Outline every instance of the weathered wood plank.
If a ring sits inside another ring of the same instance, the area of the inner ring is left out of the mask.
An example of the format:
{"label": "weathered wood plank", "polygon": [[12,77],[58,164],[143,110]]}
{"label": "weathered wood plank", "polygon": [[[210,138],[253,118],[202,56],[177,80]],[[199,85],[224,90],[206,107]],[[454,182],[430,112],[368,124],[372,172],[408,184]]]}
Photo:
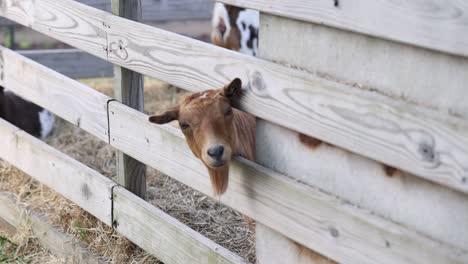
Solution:
{"label": "weathered wood plank", "polygon": [[[114,66],[114,97],[119,101],[130,107],[139,111],[144,111],[144,79],[141,74],[118,66]],[[119,151],[117,151],[117,176],[116,181],[123,186],[141,198],[146,199],[146,166],[143,164]],[[122,17],[137,21],[141,20],[141,4],[140,0],[112,0],[112,13]]]}
{"label": "weathered wood plank", "polygon": [[[468,243],[468,196],[459,192],[400,171],[387,171],[383,164],[327,144],[314,145],[298,133],[268,122],[261,121],[257,123],[257,162],[276,171],[292,177],[304,183],[335,195],[361,208],[367,209],[378,215],[442,242],[464,249]],[[277,142],[287,142],[287,144],[277,144]]]}
{"label": "weathered wood plank", "polygon": [[119,24],[119,28],[115,28],[108,34],[109,61],[190,90],[198,90],[215,87],[220,87],[230,79],[238,76],[251,86],[242,101],[242,108],[262,118],[319,138],[355,152],[423,176],[431,180],[468,192],[468,168],[463,164],[468,164],[468,141],[466,128],[460,129],[466,122],[457,119],[452,126],[448,126],[433,113],[424,113],[423,109],[367,92],[362,91],[275,64],[223,50],[205,43],[189,40],[181,36],[113,17],[109,17],[107,21],[111,24]]}
{"label": "weathered wood plank", "polygon": [[[235,162],[232,168],[231,186],[226,195],[221,197],[221,201],[309,247],[315,248],[322,252],[339,251],[343,259],[364,260],[373,260],[366,255],[370,246],[372,252],[379,253],[379,261],[386,258],[390,262],[400,261],[400,258],[417,260],[421,258],[419,251],[426,252],[426,257],[434,261],[447,262],[446,256],[457,259],[466,260],[466,253],[431,241],[411,231],[370,215],[318,191],[296,183],[266,169],[247,162],[248,166]],[[204,193],[211,194],[211,186],[202,164],[193,157],[177,130],[170,127],[158,127],[147,122],[147,116],[131,110],[116,102],[110,102],[110,122],[112,134],[112,145],[140,160],[153,166]],[[6,137],[0,137],[8,142],[15,138],[9,130],[10,140]],[[75,83],[75,81],[63,78],[63,84]],[[355,248],[349,248],[348,240],[350,239]],[[335,237],[329,234],[336,234],[335,230],[342,235]],[[388,243],[393,246],[388,249],[384,246]],[[310,241],[310,237],[317,237],[317,240]],[[2,149],[11,155],[11,151]],[[36,157],[45,157],[39,153]],[[115,108],[122,108],[117,113]],[[77,96],[76,101],[83,100]],[[14,150],[24,152],[21,148]],[[28,163],[31,167],[36,164]],[[371,225],[367,224],[371,220]]]}
{"label": "weathered wood plank", "polygon": [[[468,196],[400,171],[388,172],[380,163],[326,144],[314,145],[305,137],[298,133],[268,122],[260,121],[257,124],[257,162],[276,171],[290,176],[310,185],[342,198],[358,206],[438,240],[465,249],[468,242]],[[455,57],[440,53],[445,58],[435,59],[438,55],[433,52],[389,42],[326,27],[269,15],[262,14],[259,41],[259,57],[276,61],[287,61],[292,65],[314,71],[333,75],[340,74],[350,78],[374,81],[381,85],[373,86],[375,90],[389,92],[381,82],[387,74],[396,89],[399,83],[414,84],[404,93],[416,95],[419,90],[419,99],[424,99],[425,106],[435,103],[457,106],[468,110],[466,87],[468,80],[468,74],[461,74],[468,71],[468,59],[455,58],[466,61],[464,69],[457,61],[449,61]],[[416,70],[408,74],[408,69],[399,65],[406,65],[405,59],[410,57],[414,60]],[[437,87],[428,83],[434,76],[441,79]],[[277,35],[289,34],[287,40],[278,39]],[[263,243],[274,248],[274,243]],[[277,142],[287,142],[287,144],[277,144]],[[461,68],[457,75],[457,68]],[[261,253],[257,249],[257,256]]]}
{"label": "weathered wood plank", "polygon": [[143,200],[121,187],[115,187],[113,192],[114,206],[114,218],[116,230],[154,256],[166,263],[246,263],[243,259],[226,249],[201,235],[157,208],[147,203]]}
{"label": "weathered wood plank", "polygon": [[2,67],[2,75],[1,84],[8,89],[12,90],[17,94],[37,104],[48,109],[66,120],[84,129],[100,139],[107,142],[108,140],[107,102],[110,98],[94,90],[88,88],[84,85],[76,81],[62,75],[16,53],[5,48],[0,48]]}
{"label": "weathered wood plank", "polygon": [[[44,0],[39,1],[35,1],[32,8],[34,11],[32,29],[45,34],[63,42],[79,48],[100,58],[107,59],[107,50],[106,33],[104,29],[110,26],[105,23],[105,18],[111,14],[71,0],[66,1]],[[24,0],[21,2],[29,2],[32,0]],[[20,0],[12,0],[14,2]]]}
{"label": "weathered wood plank", "polygon": [[[68,0],[44,0],[34,2],[41,14],[36,16],[33,28],[77,47],[106,58],[113,63],[167,82],[179,87],[193,91],[222,86],[234,77],[242,78],[248,89],[241,102],[241,108],[257,116],[360,154],[464,192],[468,192],[468,126],[466,120],[448,116],[403,102],[320,78],[308,73],[230,51],[168,32],[110,15]],[[98,51],[104,36],[107,32],[108,56]]]}
{"label": "weathered wood plank", "polygon": [[13,237],[16,234],[17,230],[15,227],[6,221],[1,217],[0,218],[0,235],[3,236]]}
{"label": "weathered wood plank", "polygon": [[[225,195],[219,198],[221,202],[231,207],[290,238],[308,247],[330,256],[341,262],[364,263],[409,263],[413,262],[450,263],[462,263],[468,261],[468,252],[433,241],[410,230],[392,223],[316,189],[310,188],[278,173],[244,160],[236,160],[231,166],[229,188]],[[209,178],[203,165],[189,150],[179,130],[169,125],[157,126],[148,122],[147,116],[116,102],[109,102],[109,115],[112,146],[176,179],[181,182],[205,194],[213,197]]]}
{"label": "weathered wood plank", "polygon": [[[262,14],[260,21],[260,30],[262,34],[259,38],[259,45],[264,51],[267,46],[269,53],[268,60],[284,63],[319,74],[326,75],[345,83],[350,83],[359,88],[367,89],[416,104],[433,108],[445,113],[456,115],[468,120],[468,94],[465,87],[468,82],[468,58],[460,57],[381,39],[328,27],[271,15]],[[287,39],[277,38],[287,35]]]}
{"label": "weathered wood plank", "polygon": [[34,238],[37,238],[41,245],[57,257],[64,258],[66,262],[73,263],[106,263],[85,248],[80,241],[72,237],[61,232],[51,225],[44,217],[26,209],[25,207],[17,203],[15,198],[7,193],[0,193],[0,222],[3,219],[8,219],[7,223],[24,232],[26,228],[31,231]]}
{"label": "weathered wood plank", "polygon": [[46,185],[92,214],[105,223],[111,225],[111,190],[115,183],[86,166],[65,155],[49,146],[47,144],[20,130],[2,119],[0,119],[0,136],[1,142],[0,157],[37,180]]}
{"label": "weathered wood plank", "polygon": [[257,223],[255,236],[256,238],[256,257],[257,261],[256,264],[281,264],[285,263],[304,264],[337,264],[332,260],[328,259],[288,239],[288,238],[269,228],[261,224]]}
{"label": "weathered wood plank", "polygon": [[468,26],[466,22],[468,18],[468,5],[466,1],[435,0],[411,1],[398,1],[386,0],[382,1],[366,0],[342,1],[309,1],[299,0],[281,1],[259,0],[219,0],[225,3],[255,9],[267,13],[315,23],[370,35],[441,51],[457,55],[468,56]]}
{"label": "weathered wood plank", "polygon": [[[142,10],[142,21],[147,22],[161,22],[183,20],[211,19],[211,16],[213,8],[213,1],[209,0],[160,0],[156,1],[152,0],[141,0]],[[107,0],[74,0],[76,1],[95,8],[101,10],[109,12],[111,11],[111,1]],[[15,22],[0,17],[0,26],[14,25]]]}
{"label": "weathered wood plank", "polygon": [[75,79],[86,78],[109,77],[113,76],[113,65],[105,61],[80,50],[74,49],[55,49],[53,50],[37,50],[19,51],[20,54],[66,76]]}

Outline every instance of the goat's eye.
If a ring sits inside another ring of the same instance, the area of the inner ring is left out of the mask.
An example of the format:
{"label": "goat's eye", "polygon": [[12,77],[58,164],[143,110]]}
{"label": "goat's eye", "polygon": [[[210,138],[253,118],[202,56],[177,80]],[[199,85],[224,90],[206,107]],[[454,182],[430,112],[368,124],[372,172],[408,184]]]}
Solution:
{"label": "goat's eye", "polygon": [[233,114],[232,113],[232,108],[231,107],[227,107],[226,109],[225,107],[224,113],[226,116],[229,115]]}
{"label": "goat's eye", "polygon": [[184,130],[189,128],[190,127],[188,123],[184,122],[182,122],[179,124],[182,130],[183,129]]}

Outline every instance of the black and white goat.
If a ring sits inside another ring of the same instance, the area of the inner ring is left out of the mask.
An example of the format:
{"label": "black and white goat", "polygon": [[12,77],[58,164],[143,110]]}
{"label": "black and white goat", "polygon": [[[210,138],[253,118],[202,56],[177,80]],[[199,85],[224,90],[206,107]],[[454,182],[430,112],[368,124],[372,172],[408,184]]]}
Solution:
{"label": "black and white goat", "polygon": [[0,86],[0,117],[32,135],[37,137],[44,138],[50,134],[53,129],[55,121],[55,118],[53,114],[37,105],[22,98],[16,95],[12,92]]}
{"label": "black and white goat", "polygon": [[249,55],[256,56],[258,51],[258,40],[259,18],[259,12],[254,10],[246,9],[219,3],[215,3],[212,20],[212,24],[211,39],[213,44]]}

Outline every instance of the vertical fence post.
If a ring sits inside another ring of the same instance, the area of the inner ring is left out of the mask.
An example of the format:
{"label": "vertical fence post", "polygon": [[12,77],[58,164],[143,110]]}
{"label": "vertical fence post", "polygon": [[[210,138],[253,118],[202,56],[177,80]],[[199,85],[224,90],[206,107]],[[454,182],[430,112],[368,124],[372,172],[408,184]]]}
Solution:
{"label": "vertical fence post", "polygon": [[[114,66],[114,98],[137,110],[142,111],[144,110],[144,94],[143,76],[140,74],[135,72],[118,66]],[[146,169],[145,165],[121,152],[117,151],[117,182],[133,193],[146,200]],[[112,0],[112,13],[128,19],[137,21],[141,20],[141,4],[140,0]]]}

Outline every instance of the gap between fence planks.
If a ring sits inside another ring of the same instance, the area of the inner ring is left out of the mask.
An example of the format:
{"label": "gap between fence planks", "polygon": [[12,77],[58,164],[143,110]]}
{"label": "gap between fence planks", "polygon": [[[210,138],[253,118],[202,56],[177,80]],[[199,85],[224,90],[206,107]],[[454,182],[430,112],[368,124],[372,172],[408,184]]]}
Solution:
{"label": "gap between fence planks", "polygon": [[[468,254],[463,250],[441,244],[355,207],[324,193],[295,182],[289,178],[247,161],[234,161],[231,170],[230,186],[226,195],[221,197],[220,201],[297,241],[326,255],[333,255],[333,259],[364,263],[378,261],[384,263],[404,262],[427,259],[433,262],[448,263],[467,262]],[[187,185],[211,196],[210,180],[203,165],[191,153],[178,130],[169,126],[157,126],[148,122],[147,116],[112,100],[109,105],[110,142],[112,146],[169,175]],[[24,78],[17,78],[39,71],[43,76],[40,86],[56,80],[61,75],[52,71],[47,71],[41,66],[4,48],[4,69],[11,67],[4,76],[4,83],[14,91],[23,89],[24,97],[46,108],[53,106],[64,111],[69,102],[65,100],[42,100],[41,97],[49,97],[48,90],[37,94],[32,92],[38,88],[30,85],[39,82],[31,82]],[[78,105],[87,105],[95,100],[90,94],[97,93],[87,86],[79,86],[85,97],[76,97],[71,94]],[[54,86],[55,92],[63,93],[68,85],[74,86],[76,81],[61,76],[62,86]],[[16,138],[12,131],[4,131],[12,139]],[[10,65],[22,64],[25,67],[15,68]],[[62,115],[59,109],[56,114]],[[11,151],[19,151],[15,148]]]}
{"label": "gap between fence planks", "polygon": [[[46,218],[34,212],[27,210],[23,205],[19,204],[13,196],[8,193],[0,193],[0,222],[3,221],[15,228],[14,233],[21,232],[32,232],[34,238],[36,238],[42,246],[48,250],[54,255],[60,258],[65,258],[64,260],[70,263],[106,263],[84,247],[79,240],[71,236],[58,231],[55,227],[50,224]],[[9,234],[13,236],[15,234]]]}
{"label": "gap between fence planks", "polygon": [[[114,192],[118,188],[114,182],[93,170],[66,155],[61,153],[48,145],[0,118],[0,137],[2,145],[0,149],[0,157],[78,205],[108,225],[115,224],[112,220],[117,220],[117,231],[122,231],[122,234],[158,258],[181,264],[190,263],[202,263],[197,261],[205,258],[202,256],[209,256],[208,261],[203,263],[245,263],[240,257],[209,240],[173,218],[130,193],[121,190]],[[151,246],[147,241],[158,241],[172,245],[176,244],[187,249],[178,251],[177,257],[169,259],[168,252],[161,251],[160,247]],[[156,224],[157,226],[136,229],[134,224],[141,224],[141,220],[147,225]],[[112,194],[117,194],[118,200],[112,201]],[[9,223],[13,219],[7,219]],[[127,214],[131,211],[132,215]],[[140,216],[145,218],[136,218]]]}
{"label": "gap between fence planks", "polygon": [[[5,48],[0,48],[0,55],[1,73],[0,84],[8,89],[12,90],[17,94],[39,105],[46,105],[49,110],[60,115],[65,120],[83,129],[104,141],[108,142],[108,136],[107,103],[111,98],[91,89],[80,83],[58,73],[18,54]],[[30,88],[34,84],[35,89]],[[45,94],[49,96],[42,96]],[[78,98],[82,100],[75,100]]]}
{"label": "gap between fence planks", "polygon": [[68,77],[75,79],[106,77],[112,77],[113,75],[112,68],[113,70],[113,65],[107,62],[78,49],[55,49],[51,50],[37,50],[17,51],[22,55],[35,61],[43,65]]}
{"label": "gap between fence planks", "polygon": [[386,0],[382,1],[368,0],[358,0],[348,1],[340,0],[318,1],[291,0],[287,1],[256,0],[219,0],[224,3],[258,10],[262,12],[324,25],[392,40],[458,55],[468,57],[468,25],[466,21],[468,17],[468,4],[464,1],[436,1],[432,0],[414,1],[396,1]]}
{"label": "gap between fence planks", "polygon": [[256,58],[250,57],[171,33],[124,19],[70,0],[24,0],[16,6],[9,2],[0,9],[1,15],[29,26],[38,31],[91,53],[113,63],[170,83],[176,86],[192,91],[221,87],[234,77],[241,77],[249,90],[244,95],[240,105],[242,109],[264,119],[317,138],[335,145],[463,192],[468,193],[468,126],[467,121],[388,98],[369,91],[365,91],[316,77],[310,74]]}

